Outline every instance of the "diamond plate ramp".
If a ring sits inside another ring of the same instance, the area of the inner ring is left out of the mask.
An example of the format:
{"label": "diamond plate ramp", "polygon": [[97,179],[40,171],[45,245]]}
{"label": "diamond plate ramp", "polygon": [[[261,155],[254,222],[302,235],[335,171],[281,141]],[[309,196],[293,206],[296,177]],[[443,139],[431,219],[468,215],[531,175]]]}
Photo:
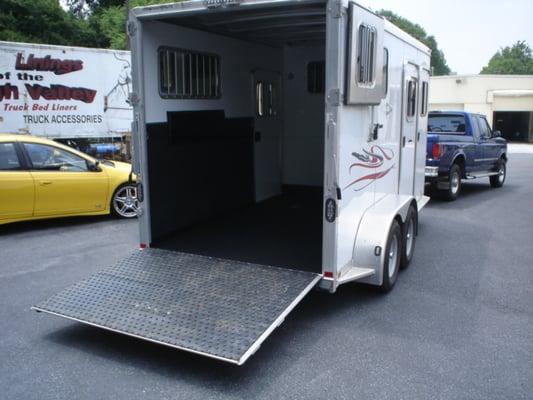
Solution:
{"label": "diamond plate ramp", "polygon": [[135,337],[240,365],[244,363],[285,317],[314,286],[322,276],[313,273],[150,248],[135,253],[114,265],[64,290],[32,308],[37,311],[41,311]]}

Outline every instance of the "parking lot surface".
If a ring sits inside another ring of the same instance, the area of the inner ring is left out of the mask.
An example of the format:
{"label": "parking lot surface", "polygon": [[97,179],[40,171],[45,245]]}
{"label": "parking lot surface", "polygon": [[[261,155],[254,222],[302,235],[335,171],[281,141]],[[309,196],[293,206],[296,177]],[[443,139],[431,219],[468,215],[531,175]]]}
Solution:
{"label": "parking lot surface", "polygon": [[360,284],[342,286],[335,295],[315,291],[308,296],[244,366],[237,367],[29,310],[32,305],[131,253],[138,245],[136,221],[124,221],[107,218],[82,218],[26,223],[0,227],[0,322],[3,329],[0,341],[0,398],[9,399],[340,399],[532,399],[533,392],[533,155],[512,153],[508,168],[508,180],[502,189],[491,189],[487,179],[465,183],[462,197],[451,203],[432,200],[420,215],[420,228],[414,260],[408,270],[402,272],[394,290],[386,296]]}

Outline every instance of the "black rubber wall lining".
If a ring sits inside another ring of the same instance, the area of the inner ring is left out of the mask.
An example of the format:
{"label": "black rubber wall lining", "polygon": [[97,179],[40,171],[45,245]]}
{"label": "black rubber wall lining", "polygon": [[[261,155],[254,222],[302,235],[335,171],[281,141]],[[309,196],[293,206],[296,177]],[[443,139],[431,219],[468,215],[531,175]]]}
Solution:
{"label": "black rubber wall lining", "polygon": [[175,112],[167,114],[167,123],[147,124],[148,146],[149,189],[152,235],[152,242],[177,230],[221,214],[253,204],[254,196],[253,118],[225,118],[223,110],[209,111]]}

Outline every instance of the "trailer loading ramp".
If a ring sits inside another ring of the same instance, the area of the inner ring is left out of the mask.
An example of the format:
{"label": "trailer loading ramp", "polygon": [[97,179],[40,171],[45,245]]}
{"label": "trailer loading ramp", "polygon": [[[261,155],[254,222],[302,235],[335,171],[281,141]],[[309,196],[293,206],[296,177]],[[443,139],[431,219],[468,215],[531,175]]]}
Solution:
{"label": "trailer loading ramp", "polygon": [[45,312],[105,329],[236,364],[241,365],[253,354],[276,327],[283,322],[284,318],[317,283],[322,276],[314,273],[221,259],[153,248],[138,251],[114,265],[70,287],[32,308],[37,311]]}

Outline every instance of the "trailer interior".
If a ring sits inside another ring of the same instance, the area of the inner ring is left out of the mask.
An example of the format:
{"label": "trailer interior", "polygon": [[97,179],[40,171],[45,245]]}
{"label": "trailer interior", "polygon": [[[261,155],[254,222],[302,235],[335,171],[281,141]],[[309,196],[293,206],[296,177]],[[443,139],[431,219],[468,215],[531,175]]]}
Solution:
{"label": "trailer interior", "polygon": [[146,191],[150,202],[151,247],[261,264],[285,267],[320,273],[322,269],[322,253],[325,53],[326,3],[291,5],[265,7],[160,19],[158,29],[144,28],[144,36],[161,35],[162,29],[171,44],[173,35],[187,34],[187,40],[200,46],[162,46],[158,48],[159,101],[166,112],[163,122],[147,122],[149,187]]}

